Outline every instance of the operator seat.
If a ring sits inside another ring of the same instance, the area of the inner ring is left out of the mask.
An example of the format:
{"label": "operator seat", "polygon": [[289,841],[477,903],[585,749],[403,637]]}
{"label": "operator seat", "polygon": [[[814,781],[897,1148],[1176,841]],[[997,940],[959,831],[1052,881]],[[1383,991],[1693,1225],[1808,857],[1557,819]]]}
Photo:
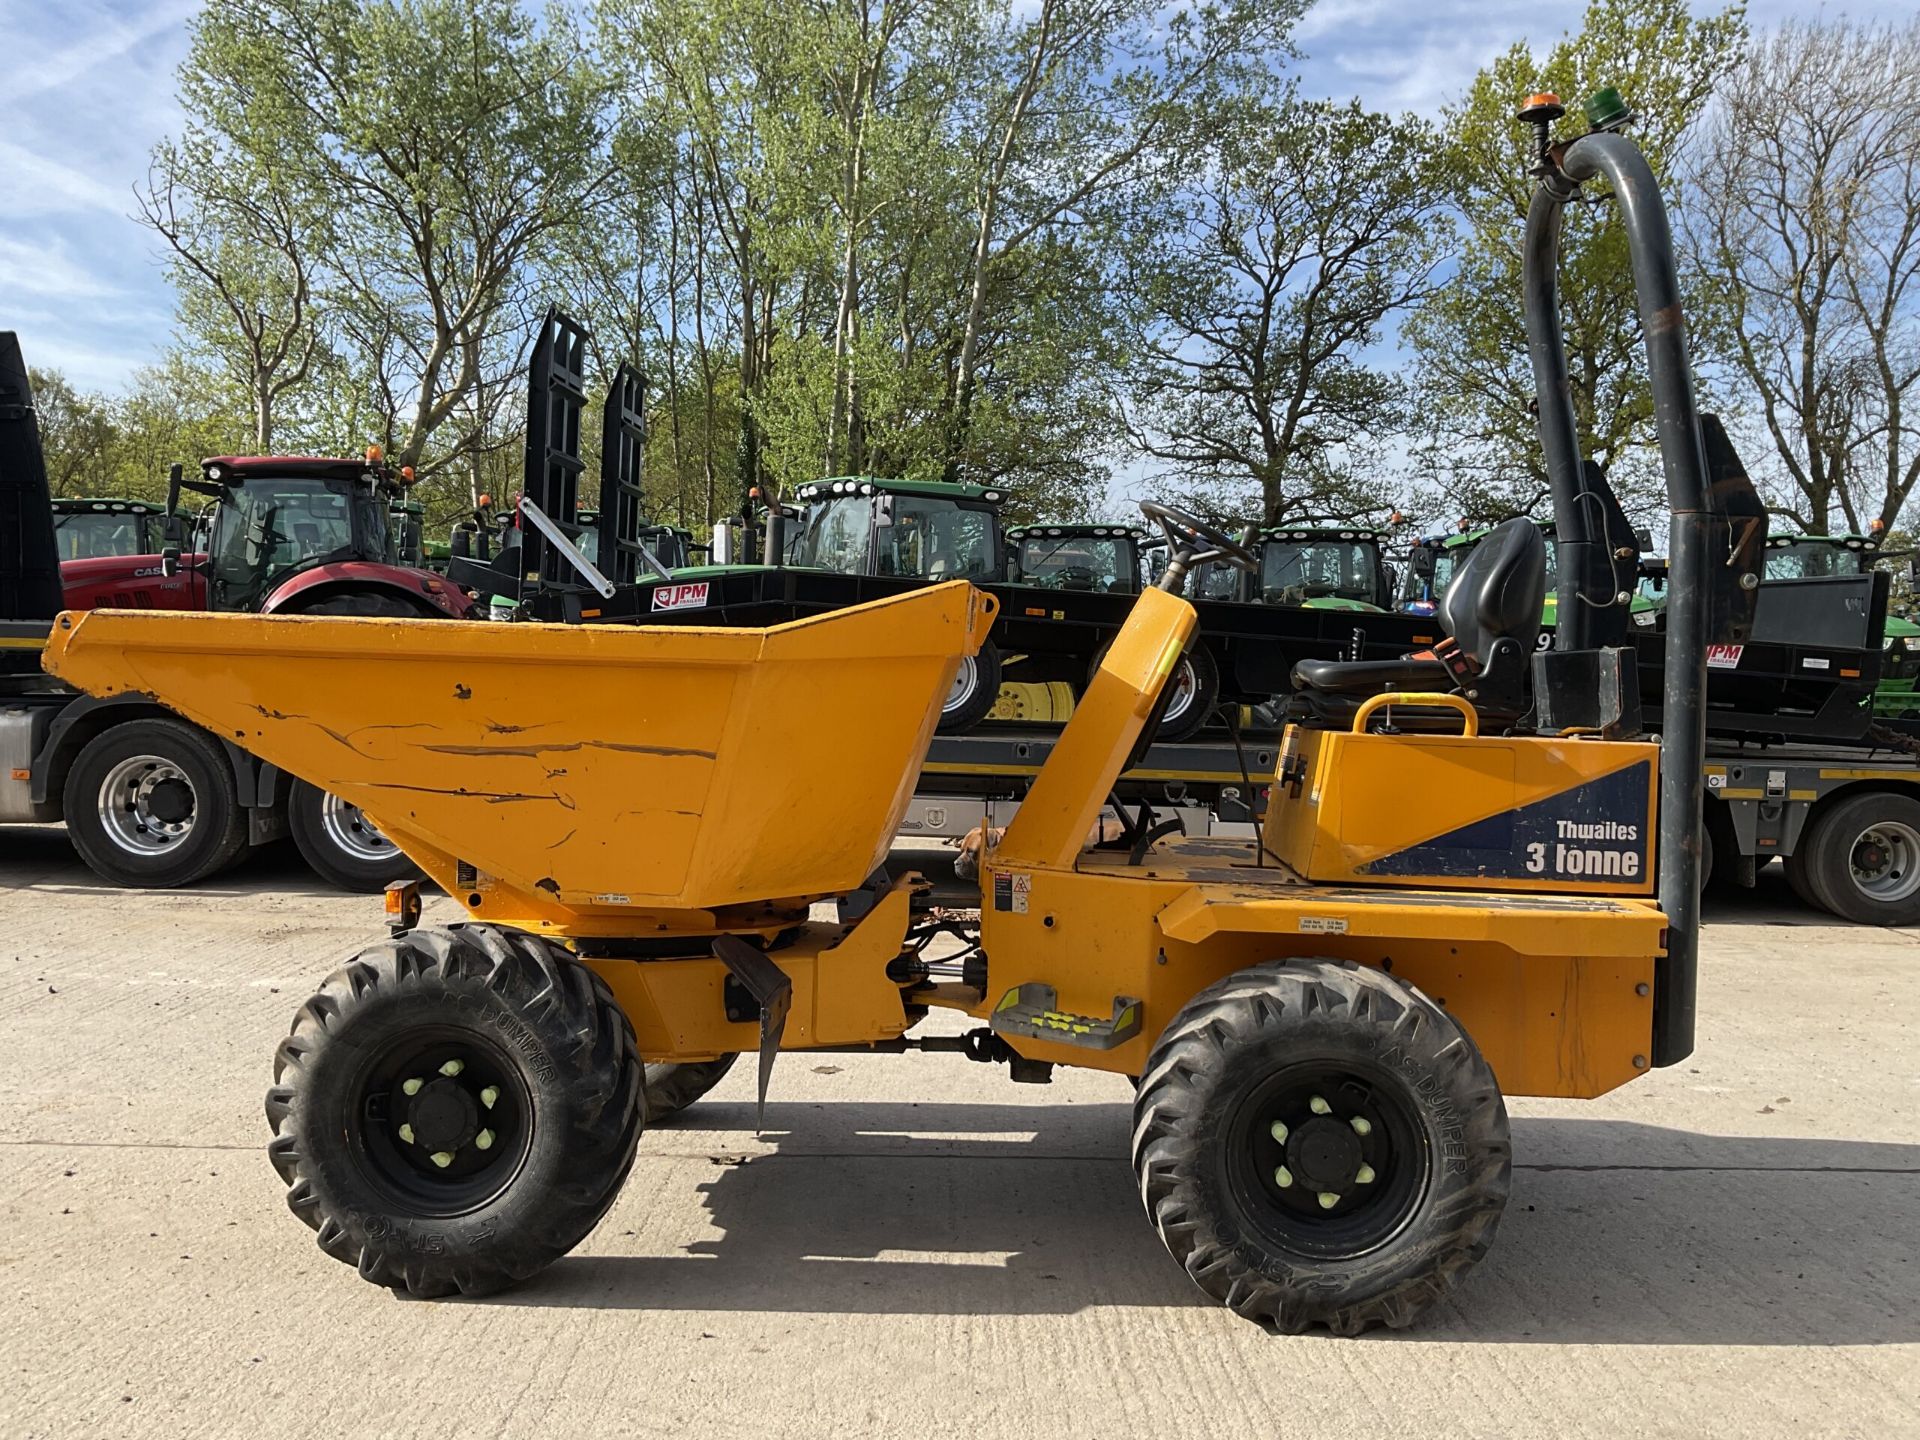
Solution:
{"label": "operator seat", "polygon": [[1303,659],[1292,668],[1293,684],[1310,717],[1334,721],[1343,710],[1349,718],[1359,699],[1382,692],[1412,690],[1473,691],[1477,706],[1496,715],[1516,716],[1524,709],[1526,669],[1539,637],[1546,592],[1546,542],[1538,527],[1523,517],[1499,524],[1478,544],[1447,587],[1436,612],[1449,638],[1433,649],[1388,661]]}

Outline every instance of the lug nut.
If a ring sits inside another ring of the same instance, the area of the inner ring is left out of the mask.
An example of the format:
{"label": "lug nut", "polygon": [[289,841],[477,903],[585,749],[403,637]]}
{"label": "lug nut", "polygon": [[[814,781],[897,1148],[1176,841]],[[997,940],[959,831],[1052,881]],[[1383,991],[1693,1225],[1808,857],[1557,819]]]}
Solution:
{"label": "lug nut", "polygon": [[1351,1126],[1355,1133],[1363,1137],[1369,1135],[1373,1128],[1369,1120],[1362,1116],[1353,1116],[1350,1122]]}
{"label": "lug nut", "polygon": [[402,1123],[398,1130],[399,1137],[406,1143],[411,1144],[415,1141],[414,1133],[411,1125]]}
{"label": "lug nut", "polygon": [[425,1083],[420,1078],[409,1078],[403,1082],[402,1089],[404,1094],[410,1097],[418,1093]]}
{"label": "lug nut", "polygon": [[1276,1142],[1284,1143],[1287,1139],[1289,1132],[1288,1128],[1284,1122],[1277,1120],[1270,1125],[1270,1133]]}
{"label": "lug nut", "polygon": [[1280,1188],[1289,1188],[1293,1182],[1293,1178],[1289,1169],[1285,1166],[1279,1166],[1274,1173],[1275,1184]]}
{"label": "lug nut", "polygon": [[430,1158],[437,1167],[444,1168],[450,1166],[454,1158],[453,1152],[439,1151],[432,1154]]}
{"label": "lug nut", "polygon": [[480,1099],[484,1107],[491,1109],[495,1104],[500,1093],[498,1087],[489,1085],[480,1090]]}
{"label": "lug nut", "polygon": [[450,1078],[456,1077],[465,1069],[462,1061],[456,1058],[443,1063],[439,1068],[439,1073],[444,1076]]}
{"label": "lug nut", "polygon": [[1361,1184],[1371,1184],[1377,1177],[1376,1172],[1370,1164],[1362,1163],[1355,1175],[1355,1182]]}
{"label": "lug nut", "polygon": [[[475,1145],[482,1150],[490,1149],[495,1139],[494,1133],[489,1129],[481,1129],[475,1137]],[[1368,1178],[1372,1176],[1369,1171]]]}
{"label": "lug nut", "polygon": [[1334,1192],[1324,1191],[1318,1194],[1318,1201],[1322,1209],[1331,1209],[1339,1203],[1340,1196]]}
{"label": "lug nut", "polygon": [[1331,1105],[1323,1098],[1317,1095],[1310,1098],[1309,1105],[1311,1112],[1317,1115],[1328,1115],[1331,1111]]}

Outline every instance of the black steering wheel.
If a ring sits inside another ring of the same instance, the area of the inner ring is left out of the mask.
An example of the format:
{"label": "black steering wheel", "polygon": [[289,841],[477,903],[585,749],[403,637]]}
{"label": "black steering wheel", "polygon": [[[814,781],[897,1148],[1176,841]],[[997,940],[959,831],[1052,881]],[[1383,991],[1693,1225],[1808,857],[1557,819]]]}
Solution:
{"label": "black steering wheel", "polygon": [[1165,536],[1169,547],[1169,562],[1157,587],[1178,595],[1183,588],[1187,573],[1196,565],[1220,560],[1253,574],[1259,574],[1260,562],[1253,552],[1218,528],[1184,511],[1160,502],[1147,500],[1139,502],[1142,513],[1157,525]]}

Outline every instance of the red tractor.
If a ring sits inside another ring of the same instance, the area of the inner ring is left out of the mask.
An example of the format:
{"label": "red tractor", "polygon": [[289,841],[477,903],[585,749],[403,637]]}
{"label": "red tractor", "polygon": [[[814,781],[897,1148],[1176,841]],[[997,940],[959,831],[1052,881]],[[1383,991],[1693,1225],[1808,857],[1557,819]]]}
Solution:
{"label": "red tractor", "polygon": [[[470,618],[474,602],[464,591],[433,571],[401,563],[390,515],[410,476],[385,464],[377,446],[363,460],[299,457],[218,457],[202,462],[200,478],[186,480],[177,466],[169,489],[167,548],[159,555],[107,556],[62,562],[61,577],[66,608],[153,608],[369,616]],[[183,514],[179,501],[183,488],[207,496],[211,502],[197,519]]]}

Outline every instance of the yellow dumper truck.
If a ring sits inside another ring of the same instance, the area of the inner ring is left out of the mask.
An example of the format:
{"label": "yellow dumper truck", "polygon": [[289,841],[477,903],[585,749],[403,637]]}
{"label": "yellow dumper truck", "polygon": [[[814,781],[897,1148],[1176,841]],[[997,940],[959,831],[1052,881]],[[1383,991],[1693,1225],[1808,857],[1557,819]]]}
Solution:
{"label": "yellow dumper truck", "polygon": [[[1159,588],[1144,592],[980,880],[977,941],[938,959],[918,880],[882,869],[957,668],[986,638],[993,602],[962,582],[762,631],[115,613],[61,616],[46,658],[58,674],[96,694],[138,691],[363,809],[469,912],[462,924],[421,927],[416,895],[390,892],[391,933],[339,967],[300,1010],[273,1063],[270,1156],[322,1248],[373,1282],[423,1295],[484,1294],[533,1275],[588,1235],[626,1178],[649,1106],[684,1104],[737,1054],[759,1052],[761,1093],[779,1048],[963,1049],[1032,1080],[1066,1064],[1136,1079],[1132,1160],[1147,1215],[1196,1284],[1243,1315],[1285,1329],[1408,1324],[1487,1251],[1509,1189],[1507,1094],[1589,1098],[1685,1056],[1692,1040],[1705,643],[1710,620],[1704,470],[1662,205],[1635,147],[1603,126],[1565,146],[1541,133],[1529,290],[1548,467],[1569,510],[1580,464],[1566,403],[1553,266],[1560,207],[1592,176],[1610,180],[1634,245],[1673,516],[1674,595],[1664,742],[1636,740],[1629,695],[1583,718],[1633,664],[1571,649],[1534,661],[1546,566],[1535,526],[1511,526],[1480,548],[1446,594],[1447,643],[1403,662],[1322,663],[1296,676],[1316,719],[1288,730],[1263,831],[1254,841],[1169,837],[1145,814],[1115,848],[1086,848],[1099,811],[1151,722],[1196,621],[1179,590],[1196,563],[1254,563],[1233,539],[1176,510],[1149,504],[1173,555]],[[934,1009],[977,1020],[967,1037],[914,1035]]]}

